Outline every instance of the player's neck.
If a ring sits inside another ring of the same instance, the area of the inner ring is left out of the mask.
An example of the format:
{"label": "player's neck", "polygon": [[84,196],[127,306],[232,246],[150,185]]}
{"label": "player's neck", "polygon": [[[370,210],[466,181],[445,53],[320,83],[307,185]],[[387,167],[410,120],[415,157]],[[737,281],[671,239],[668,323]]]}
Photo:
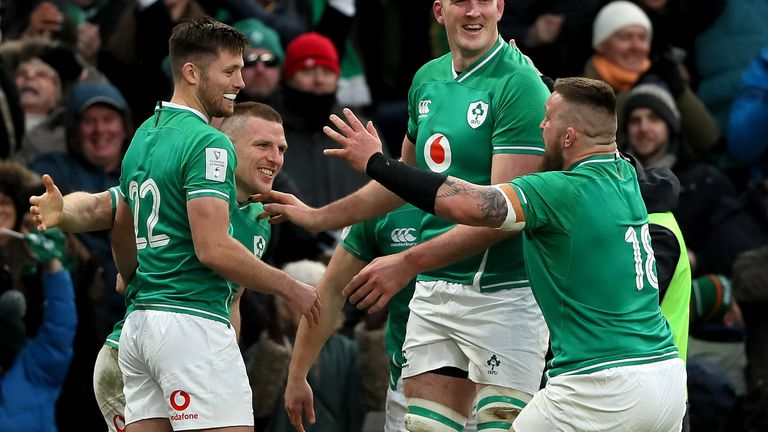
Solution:
{"label": "player's neck", "polygon": [[452,65],[456,73],[459,74],[466,70],[473,64],[488,53],[488,51],[492,49],[496,43],[497,39],[493,39],[488,46],[481,50],[477,51],[471,51],[463,50],[457,47],[452,47],[451,51]]}
{"label": "player's neck", "polygon": [[185,90],[182,88],[176,87],[171,98],[170,102],[188,107],[196,110],[203,114],[210,123],[211,117],[205,109],[202,103],[195,93],[189,90]]}
{"label": "player's neck", "polygon": [[564,162],[563,169],[567,169],[577,163],[589,157],[600,155],[611,155],[616,154],[617,150],[616,142],[614,142],[610,144],[593,145],[585,146],[569,155],[564,155]]}
{"label": "player's neck", "polygon": [[243,188],[238,185],[241,183],[236,181],[236,197],[238,204],[242,204],[247,202],[252,194],[245,190]]}

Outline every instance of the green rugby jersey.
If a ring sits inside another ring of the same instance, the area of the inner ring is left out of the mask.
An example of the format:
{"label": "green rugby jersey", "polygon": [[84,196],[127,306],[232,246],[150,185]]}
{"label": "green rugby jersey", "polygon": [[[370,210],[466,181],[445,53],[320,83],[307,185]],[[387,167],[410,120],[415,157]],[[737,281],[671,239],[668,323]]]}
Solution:
{"label": "green rugby jersey", "polygon": [[139,127],[123,160],[120,182],[121,195],[132,209],[136,235],[138,266],[136,273],[130,284],[136,291],[135,308],[185,313],[228,323],[230,302],[237,288],[203,265],[196,256],[187,214],[186,201],[200,197],[214,197],[226,201],[234,210],[236,196],[234,172],[237,161],[231,141],[222,133],[209,125],[202,114],[187,107],[163,102],[156,109],[154,114]]}
{"label": "green rugby jersey", "polygon": [[[549,91],[518,50],[499,38],[486,54],[460,74],[455,74],[451,55],[447,54],[426,64],[416,74],[408,94],[409,116],[407,136],[415,144],[416,158],[420,168],[451,175],[477,184],[488,185],[491,181],[492,156],[496,154],[526,154],[543,155],[544,148],[539,125],[545,114],[544,107]],[[520,238],[512,237],[481,253],[445,267],[420,274],[418,280],[440,280],[473,285],[484,291],[530,286],[524,267]],[[421,228],[422,240],[428,240],[452,228],[454,224],[430,214],[425,214]]]}
{"label": "green rugby jersey", "polygon": [[678,355],[669,327],[660,310],[658,284],[646,208],[641,196],[635,170],[630,164],[614,155],[596,155],[579,161],[568,170],[527,175],[510,182],[517,194],[525,217],[523,236],[525,260],[535,296],[550,330],[551,347],[554,357],[548,364],[547,376],[589,373],[613,367],[649,363],[674,358]]}
{"label": "green rugby jersey", "polygon": [[[420,243],[419,228],[424,212],[411,205],[407,204],[383,216],[351,226],[343,231],[341,244],[343,248],[353,256],[363,261],[369,262],[378,257],[398,253]],[[390,378],[390,387],[394,390],[401,373],[402,365],[404,361],[402,351],[408,318],[410,313],[409,304],[415,290],[415,279],[391,298],[388,304],[388,316],[385,337],[385,344],[389,360]]]}
{"label": "green rugby jersey", "polygon": [[[232,213],[231,218],[231,223],[233,230],[233,237],[254,253],[260,260],[271,238],[271,227],[267,218],[258,219],[258,215],[263,212],[263,205],[260,203],[247,203],[239,206],[238,210]],[[119,348],[119,341],[124,321],[124,319],[115,324],[111,333],[107,337],[105,344],[115,348]],[[134,301],[136,294],[136,288],[126,289],[125,298],[127,308],[125,316],[127,317],[135,308]],[[232,299],[227,299],[230,304]]]}

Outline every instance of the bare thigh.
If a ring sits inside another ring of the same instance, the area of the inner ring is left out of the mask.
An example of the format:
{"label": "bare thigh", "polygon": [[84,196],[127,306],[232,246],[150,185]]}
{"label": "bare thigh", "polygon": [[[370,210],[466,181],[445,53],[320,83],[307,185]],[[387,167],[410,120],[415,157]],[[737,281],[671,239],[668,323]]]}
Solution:
{"label": "bare thigh", "polygon": [[465,378],[460,378],[430,373],[425,373],[404,379],[404,391],[406,398],[419,398],[442,404],[462,414],[466,417],[470,417],[475,397],[475,383]]}

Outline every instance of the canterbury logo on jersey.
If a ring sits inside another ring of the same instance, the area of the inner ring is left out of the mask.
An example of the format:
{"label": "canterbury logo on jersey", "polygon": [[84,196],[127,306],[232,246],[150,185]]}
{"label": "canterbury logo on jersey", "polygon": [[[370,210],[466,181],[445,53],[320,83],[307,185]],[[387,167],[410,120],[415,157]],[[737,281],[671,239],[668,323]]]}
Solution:
{"label": "canterbury logo on jersey", "polygon": [[429,105],[430,105],[432,101],[430,100],[420,100],[418,106],[419,118],[422,118],[426,116],[429,112]]}
{"label": "canterbury logo on jersey", "polygon": [[452,160],[452,156],[450,144],[448,138],[444,135],[440,133],[435,133],[428,138],[425,142],[423,150],[425,162],[431,171],[439,173],[446,171],[450,167]]}
{"label": "canterbury logo on jersey", "polygon": [[413,233],[417,230],[414,228],[397,228],[392,230],[391,235],[391,239],[396,243],[392,245],[400,245],[410,243],[414,243],[417,239]]}

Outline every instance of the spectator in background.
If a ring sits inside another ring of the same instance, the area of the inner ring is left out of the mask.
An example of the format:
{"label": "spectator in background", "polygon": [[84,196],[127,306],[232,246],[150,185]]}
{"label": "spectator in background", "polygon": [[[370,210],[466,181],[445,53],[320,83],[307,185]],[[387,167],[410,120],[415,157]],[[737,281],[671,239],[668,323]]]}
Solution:
{"label": "spectator in background", "polygon": [[[636,5],[628,1],[614,1],[603,7],[598,14],[593,24],[593,33],[592,46],[596,53],[587,61],[584,76],[605,81],[613,88],[617,96],[617,112],[621,112],[628,91],[637,84],[650,79],[661,80],[669,88],[680,116],[681,132],[688,145],[698,152],[705,152],[711,149],[722,136],[713,118],[684,80],[677,65],[669,61],[659,61],[653,64],[649,57],[653,29],[647,15]],[[617,141],[621,148],[627,143],[621,133],[623,127],[619,116],[619,136]]]}
{"label": "spectator in background", "polygon": [[[77,321],[72,280],[59,261],[62,256],[64,242],[50,242],[47,248],[41,248],[28,237],[18,238],[0,234],[0,355],[0,431],[56,431],[55,420],[56,404],[73,355],[73,343]],[[34,180],[33,174],[15,162],[1,161],[0,166],[0,228],[26,232],[24,218],[27,213],[26,192]],[[43,303],[47,305],[42,315],[35,315]],[[43,267],[41,272],[33,271],[34,267]],[[27,334],[36,335],[27,340]]]}
{"label": "spectator in background", "polygon": [[592,54],[590,39],[592,21],[602,2],[598,0],[589,0],[576,2],[565,0],[543,2],[532,0],[518,1],[510,5],[513,13],[505,14],[499,24],[500,33],[506,38],[513,38],[520,49],[531,58],[538,69],[548,76],[554,78],[579,75],[583,71],[582,66]]}
{"label": "spectator in background", "polygon": [[707,29],[715,21],[725,6],[726,0],[634,0],[648,16],[652,24],[653,34],[650,57],[654,61],[659,58],[666,57],[685,69],[684,74],[691,84],[692,88],[696,89],[698,84],[698,76],[695,55],[695,40],[696,36]]}
{"label": "spectator in background", "polygon": [[766,45],[745,71],[742,77],[741,87],[732,107],[728,132],[728,142],[729,150],[743,162],[750,166],[753,180],[765,179],[768,168],[768,45]]}
{"label": "spectator in background", "polygon": [[[270,296],[275,302],[270,306],[271,327],[263,332],[258,343],[250,347],[244,355],[247,369],[254,396],[254,415],[258,426],[260,417],[263,426],[257,429],[272,432],[283,432],[291,429],[290,421],[283,405],[283,392],[293,343],[301,316],[290,313],[281,299]],[[320,353],[317,361],[309,371],[308,380],[315,391],[315,407],[317,414],[317,422],[305,429],[310,432],[360,432],[365,411],[360,396],[360,380],[357,343],[336,332],[328,341]],[[284,271],[301,282],[316,286],[325,272],[326,266],[316,261],[303,260],[287,264]],[[340,319],[338,327],[342,324]]]}
{"label": "spectator in background", "polygon": [[[734,99],[737,95],[743,71],[768,41],[768,2],[748,0],[727,0],[722,12],[710,27],[697,36],[695,42],[696,64],[700,80],[697,90],[698,96],[715,118],[720,128],[724,131],[728,129],[728,118]],[[694,1],[695,7],[700,8],[700,1]]]}
{"label": "spectator in background", "polygon": [[5,59],[0,55],[0,159],[4,159],[12,155],[20,148],[24,133],[24,114],[20,104],[18,92],[12,78],[4,69]]}
{"label": "spectator in background", "polygon": [[233,27],[241,31],[248,39],[251,46],[244,51],[244,66],[242,70],[243,79],[245,86],[238,94],[236,101],[255,101],[273,105],[275,100],[275,94],[278,90],[281,73],[281,65],[285,56],[279,37],[276,32],[256,19],[248,19],[234,23]]}
{"label": "spectator in background", "polygon": [[61,107],[61,82],[57,72],[49,65],[38,58],[34,57],[20,64],[16,71],[15,81],[19,92],[21,104],[25,114],[25,130],[29,131],[43,122]]}
{"label": "spectator in background", "polygon": [[[67,104],[66,153],[53,153],[41,156],[30,165],[32,169],[41,174],[49,174],[55,179],[64,193],[75,191],[100,192],[118,184],[122,157],[132,134],[130,113],[125,100],[117,88],[106,82],[79,83],[73,90]],[[105,314],[91,325],[99,340],[109,333],[112,324],[122,318],[124,311],[123,299],[111,289],[115,284],[116,272],[111,252],[109,232],[104,231],[77,235],[88,250],[100,259],[104,270],[101,278],[104,287],[110,288],[89,299],[97,303],[92,309]]]}
{"label": "spectator in background", "polygon": [[21,63],[16,72],[16,85],[19,91],[21,104],[25,114],[25,123],[26,135],[22,142],[22,146],[14,156],[15,160],[26,165],[42,154],[57,151],[65,151],[65,134],[63,121],[64,111],[62,104],[62,88],[59,76],[55,69],[36,56]]}
{"label": "spectator in background", "polygon": [[23,319],[26,307],[23,295],[12,289],[0,295],[0,326],[3,358],[0,380],[0,429],[11,431],[57,431],[55,419],[56,403],[73,355],[72,345],[77,323],[73,285],[69,274],[55,258],[45,263],[45,276],[43,283],[47,307],[37,337],[25,342]]}
{"label": "spectator in background", "polygon": [[284,119],[286,138],[292,149],[287,154],[284,169],[297,184],[303,201],[315,208],[348,195],[367,183],[367,179],[340,160],[324,156],[323,149],[336,148],[336,144],[321,131],[331,114],[342,115],[335,95],[338,88],[340,68],[337,51],[329,39],[317,33],[311,32],[298,37],[288,45],[283,70],[283,101],[277,107]]}
{"label": "spectator in background", "polygon": [[689,251],[694,275],[705,273],[729,274],[734,258],[740,253],[759,245],[760,239],[754,234],[761,232],[760,228],[744,210],[737,198],[735,188],[727,177],[713,166],[697,160],[687,151],[680,138],[681,115],[668,91],[659,84],[642,84],[627,94],[623,110],[620,114],[626,127],[627,151],[636,156],[644,168],[663,167],[671,169],[680,180],[681,188],[679,204],[674,213],[682,230]]}

